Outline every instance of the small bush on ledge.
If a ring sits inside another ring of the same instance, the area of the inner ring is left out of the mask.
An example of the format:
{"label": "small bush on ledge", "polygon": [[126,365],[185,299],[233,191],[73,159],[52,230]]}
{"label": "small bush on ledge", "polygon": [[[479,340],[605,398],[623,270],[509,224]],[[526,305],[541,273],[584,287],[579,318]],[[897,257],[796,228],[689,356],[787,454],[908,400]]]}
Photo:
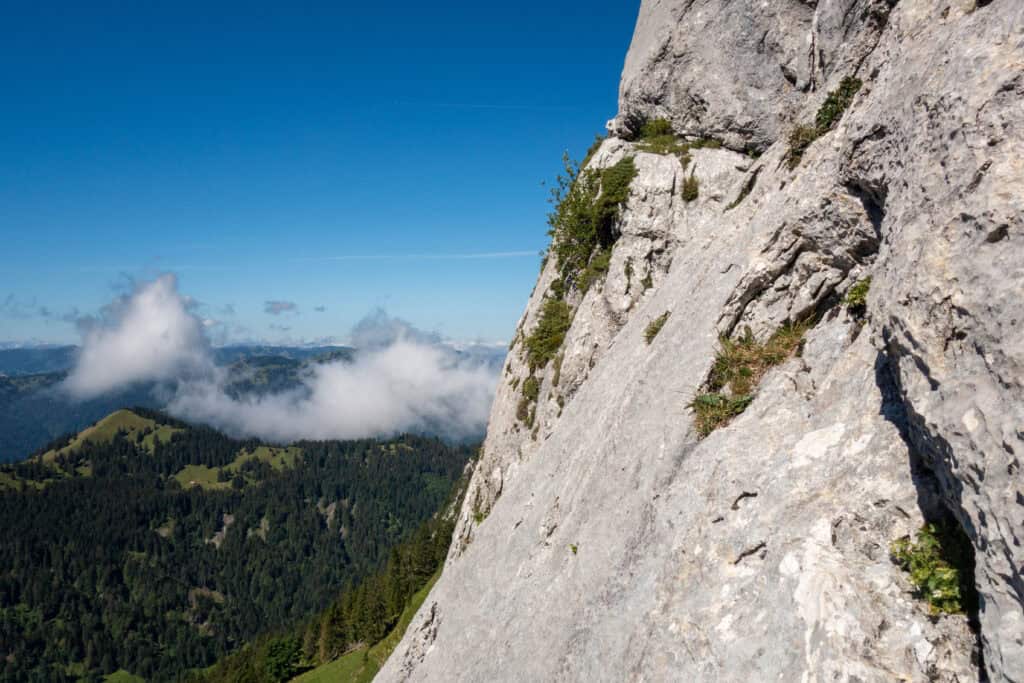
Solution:
{"label": "small bush on ledge", "polygon": [[735,341],[723,336],[705,389],[696,396],[689,406],[694,412],[696,429],[702,438],[744,411],[753,400],[758,385],[769,369],[783,362],[798,352],[809,327],[808,322],[780,327],[763,343],[757,341],[748,327],[743,337]]}
{"label": "small bush on ledge", "polygon": [[662,328],[670,315],[670,311],[666,311],[660,316],[651,321],[646,327],[644,331],[644,337],[647,344],[650,345]]}

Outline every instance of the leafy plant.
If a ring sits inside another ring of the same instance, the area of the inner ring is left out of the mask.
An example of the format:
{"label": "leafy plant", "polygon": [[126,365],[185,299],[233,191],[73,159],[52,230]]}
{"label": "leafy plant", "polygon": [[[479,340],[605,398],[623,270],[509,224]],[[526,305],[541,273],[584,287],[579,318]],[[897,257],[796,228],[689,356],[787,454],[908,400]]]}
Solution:
{"label": "leafy plant", "polygon": [[644,331],[644,337],[647,344],[649,345],[658,334],[671,314],[668,310],[661,315],[650,322],[646,327]]}
{"label": "leafy plant", "polygon": [[682,185],[681,195],[683,200],[688,203],[697,199],[699,195],[699,180],[695,177],[695,168],[691,173],[689,177],[685,178]]}
{"label": "leafy plant", "polygon": [[704,391],[698,393],[689,406],[695,412],[695,425],[702,438],[744,411],[753,400],[758,384],[769,369],[781,363],[799,351],[809,325],[804,323],[780,327],[764,342],[758,342],[748,326],[740,339],[720,338],[719,348]]}
{"label": "leafy plant", "polygon": [[977,594],[973,583],[974,563],[973,548],[964,531],[954,521],[940,524],[927,524],[918,531],[915,543],[906,537],[892,543],[890,550],[892,560],[909,574],[918,596],[928,602],[932,614],[972,611],[976,608]]}
{"label": "leafy plant", "polygon": [[844,298],[843,302],[850,313],[856,316],[862,316],[866,313],[867,299],[871,283],[871,277],[869,276],[860,280],[851,287]]}

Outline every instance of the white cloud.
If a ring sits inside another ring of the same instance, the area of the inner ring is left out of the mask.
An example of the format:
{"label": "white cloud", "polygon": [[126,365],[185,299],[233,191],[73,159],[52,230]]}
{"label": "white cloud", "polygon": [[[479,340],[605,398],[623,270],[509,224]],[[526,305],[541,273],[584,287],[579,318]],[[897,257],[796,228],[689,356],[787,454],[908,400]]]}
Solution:
{"label": "white cloud", "polygon": [[72,395],[81,398],[92,397],[135,382],[175,379],[209,371],[212,367],[207,340],[203,332],[204,323],[189,311],[190,301],[178,294],[175,275],[164,275],[154,281],[137,286],[132,294],[120,297],[104,309],[99,318],[79,321],[83,333],[82,348],[77,363],[63,384]]}
{"label": "white cloud", "polygon": [[458,351],[443,343],[438,335],[420,331],[378,310],[356,325],[351,336],[359,351],[352,362],[339,361],[311,366],[298,389],[275,394],[234,398],[225,389],[227,372],[214,366],[202,319],[190,310],[187,298],[178,293],[174,276],[164,276],[115,301],[84,333],[83,350],[65,385],[77,397],[91,396],[135,382],[147,380],[173,380],[167,410],[183,419],[211,424],[235,435],[255,436],[274,441],[365,437],[407,431],[426,431],[457,437],[479,434],[485,426],[499,371],[494,359]]}

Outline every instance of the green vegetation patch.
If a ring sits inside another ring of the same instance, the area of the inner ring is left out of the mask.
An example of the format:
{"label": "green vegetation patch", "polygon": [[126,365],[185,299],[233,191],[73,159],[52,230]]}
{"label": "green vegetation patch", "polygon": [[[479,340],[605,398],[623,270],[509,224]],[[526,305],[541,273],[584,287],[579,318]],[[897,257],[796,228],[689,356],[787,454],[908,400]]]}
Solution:
{"label": "green vegetation patch", "polygon": [[159,439],[161,443],[168,443],[172,435],[183,430],[167,425],[162,425],[151,419],[143,417],[130,410],[124,409],[115,412],[82,431],[64,447],[48,451],[40,457],[43,462],[52,463],[61,455],[66,455],[78,452],[84,442],[90,442],[95,444],[110,443],[119,432],[130,438],[137,439],[142,432],[141,443],[147,452],[153,453],[155,440]]}
{"label": "green vegetation patch", "polygon": [[184,489],[194,485],[209,490],[227,489],[233,487],[233,481],[238,475],[243,478],[244,483],[252,483],[252,479],[243,474],[246,464],[252,462],[266,462],[273,470],[280,471],[295,465],[301,456],[302,450],[294,446],[280,447],[261,445],[252,450],[242,449],[234,461],[222,467],[210,467],[205,465],[189,464],[173,476]]}
{"label": "green vegetation patch", "polygon": [[854,77],[848,77],[842,79],[838,88],[829,92],[825,100],[817,112],[815,122],[819,131],[826,132],[831,129],[837,123],[851,103],[855,96],[862,86],[862,81]]}
{"label": "green vegetation patch", "polygon": [[125,670],[121,669],[105,676],[103,680],[106,683],[145,683],[145,679],[139,676],[134,675]]}
{"label": "green vegetation patch", "polygon": [[736,340],[723,336],[705,389],[696,396],[690,404],[695,414],[695,425],[700,436],[706,436],[744,411],[753,399],[758,385],[769,369],[781,363],[799,351],[809,325],[804,323],[780,327],[763,343],[757,341],[749,327],[745,331],[744,336]]}
{"label": "green vegetation patch", "polygon": [[581,294],[585,294],[594,283],[604,278],[608,271],[611,257],[611,248],[604,248],[598,250],[592,257],[580,276],[579,281],[579,290]]}
{"label": "green vegetation patch", "polygon": [[361,681],[371,681],[376,672],[367,660],[368,649],[364,646],[356,649],[337,659],[320,666],[292,679],[292,683],[345,683]]}
{"label": "green vegetation patch", "polygon": [[610,249],[616,238],[614,227],[622,206],[628,197],[630,183],[636,174],[636,168],[632,157],[626,157],[612,166],[602,170],[590,169],[579,170],[565,157],[565,174],[558,177],[558,185],[552,192],[552,203],[556,206],[548,218],[552,240],[550,252],[554,254],[563,285],[567,287],[575,283],[598,249]]}
{"label": "green vegetation patch", "polygon": [[685,178],[682,185],[681,194],[683,200],[688,203],[697,199],[699,195],[699,180],[695,177],[695,168],[689,176]]}
{"label": "green vegetation patch", "polygon": [[670,312],[666,311],[661,315],[650,322],[646,327],[644,331],[644,337],[647,344],[651,344],[654,339],[658,334],[670,316]]}
{"label": "green vegetation patch", "polygon": [[977,606],[977,593],[974,584],[974,550],[969,538],[957,523],[951,521],[939,524],[927,524],[918,531],[915,543],[906,537],[893,542],[890,549],[892,560],[910,575],[910,581],[914,585],[917,596],[928,603],[930,612],[934,614],[973,612]]}
{"label": "green vegetation patch", "polygon": [[854,77],[848,77],[842,79],[838,88],[828,93],[825,100],[817,112],[814,125],[800,125],[794,128],[789,137],[789,150],[786,157],[787,165],[791,171],[799,165],[805,150],[818,138],[830,131],[840,119],[862,86],[862,81]]}
{"label": "green vegetation patch", "polygon": [[871,281],[871,277],[869,276],[860,280],[851,287],[844,298],[843,303],[851,314],[859,317],[865,315],[867,308],[867,297],[870,289]]}
{"label": "green vegetation patch", "polygon": [[721,147],[721,141],[708,138],[685,140],[676,135],[670,122],[663,118],[655,118],[644,123],[635,146],[637,150],[662,155],[674,155],[678,157],[684,168],[690,163],[690,150],[704,148],[716,149]]}
{"label": "green vegetation patch", "polygon": [[545,367],[548,363],[557,353],[561,347],[572,320],[572,310],[566,302],[558,298],[548,298],[544,302],[539,320],[534,330],[524,341],[528,363],[531,370]]}

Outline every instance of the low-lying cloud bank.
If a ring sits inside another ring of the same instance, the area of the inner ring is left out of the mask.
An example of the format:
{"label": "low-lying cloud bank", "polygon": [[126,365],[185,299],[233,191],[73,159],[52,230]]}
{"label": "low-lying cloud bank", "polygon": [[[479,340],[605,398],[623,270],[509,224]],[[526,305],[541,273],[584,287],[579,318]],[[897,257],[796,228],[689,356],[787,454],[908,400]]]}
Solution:
{"label": "low-lying cloud bank", "polygon": [[357,352],[353,360],[313,364],[303,376],[300,388],[273,394],[235,398],[226,391],[227,371],[214,365],[212,349],[200,318],[190,310],[190,300],[180,294],[173,274],[138,286],[134,292],[109,305],[99,318],[83,329],[82,351],[63,388],[77,398],[87,398],[143,381],[160,381],[168,392],[167,411],[183,419],[210,424],[234,435],[254,436],[273,441],[307,439],[358,438],[407,431],[427,431],[457,438],[477,435],[484,431],[499,367],[473,354],[460,353],[442,342],[438,335],[420,331],[379,311],[360,322],[351,333]]}

